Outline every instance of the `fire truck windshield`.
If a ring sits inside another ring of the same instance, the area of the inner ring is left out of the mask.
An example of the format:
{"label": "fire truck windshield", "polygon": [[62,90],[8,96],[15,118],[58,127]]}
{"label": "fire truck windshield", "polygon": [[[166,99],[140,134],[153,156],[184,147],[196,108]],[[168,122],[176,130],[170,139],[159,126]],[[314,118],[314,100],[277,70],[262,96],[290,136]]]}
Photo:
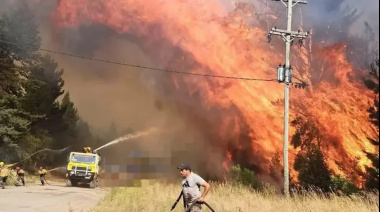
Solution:
{"label": "fire truck windshield", "polygon": [[79,155],[73,154],[71,160],[71,161],[81,163],[95,163],[95,159],[96,159],[94,155],[88,155],[90,156],[84,155]]}

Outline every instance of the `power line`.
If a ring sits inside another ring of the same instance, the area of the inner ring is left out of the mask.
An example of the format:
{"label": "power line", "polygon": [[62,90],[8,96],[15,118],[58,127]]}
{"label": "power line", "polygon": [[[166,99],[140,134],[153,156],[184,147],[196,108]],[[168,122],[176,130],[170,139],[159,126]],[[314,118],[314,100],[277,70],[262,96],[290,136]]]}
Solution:
{"label": "power line", "polygon": [[0,42],[3,43],[19,46],[34,49],[51,53],[56,54],[72,57],[76,58],[83,59],[100,62],[112,64],[137,68],[145,69],[155,71],[159,71],[164,72],[181,74],[208,77],[218,78],[231,79],[239,80],[254,81],[265,81],[263,82],[278,81],[275,79],[267,79],[251,78],[247,77],[227,76],[220,75],[206,74],[198,73],[184,72],[172,70],[163,69],[138,65],[134,65],[132,64],[113,61],[106,60],[104,59],[92,58],[79,55],[76,55],[68,53],[55,51],[43,48],[38,48],[31,46],[17,43],[3,40],[0,39]]}
{"label": "power line", "polygon": [[252,24],[253,27],[255,23],[257,21],[258,21],[264,10],[266,8],[265,5],[264,6],[262,2],[260,2],[261,8],[259,13],[256,18]]}
{"label": "power line", "polygon": [[305,82],[305,81],[298,77],[293,74],[292,77],[300,81],[303,85],[308,86],[309,86],[309,84]]}
{"label": "power line", "polygon": [[[281,12],[275,20],[274,20],[269,28],[270,29],[274,26],[284,13],[286,11],[282,10]],[[276,13],[277,15],[280,9],[278,9]]]}

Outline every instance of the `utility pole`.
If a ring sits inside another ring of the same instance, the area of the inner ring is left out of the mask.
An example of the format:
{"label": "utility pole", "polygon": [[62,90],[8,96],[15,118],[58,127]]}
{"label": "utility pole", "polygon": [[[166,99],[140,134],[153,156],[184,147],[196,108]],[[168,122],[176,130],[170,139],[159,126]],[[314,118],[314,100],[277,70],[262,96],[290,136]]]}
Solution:
{"label": "utility pole", "polygon": [[289,189],[289,168],[288,153],[289,145],[288,140],[289,134],[288,136],[289,112],[289,93],[290,85],[292,85],[292,70],[290,62],[290,54],[291,46],[295,38],[299,38],[299,44],[302,45],[302,41],[310,34],[308,32],[292,31],[292,10],[295,5],[299,3],[307,4],[307,0],[294,0],[296,1],[293,5],[293,0],[272,0],[275,1],[281,1],[287,8],[287,29],[285,30],[278,29],[275,27],[271,29],[268,35],[268,42],[271,42],[271,35],[277,35],[281,36],[286,43],[286,52],[285,65],[283,66],[281,65],[277,67],[277,79],[279,83],[284,83],[285,87],[284,96],[284,138],[283,149],[284,171],[284,193],[287,198],[290,194]]}

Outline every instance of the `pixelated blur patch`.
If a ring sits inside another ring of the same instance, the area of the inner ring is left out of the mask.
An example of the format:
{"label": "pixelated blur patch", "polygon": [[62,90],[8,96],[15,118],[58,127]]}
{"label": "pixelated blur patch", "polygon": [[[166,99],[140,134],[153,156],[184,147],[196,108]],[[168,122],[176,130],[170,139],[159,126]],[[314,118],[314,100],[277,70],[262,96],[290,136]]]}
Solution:
{"label": "pixelated blur patch", "polygon": [[[171,154],[165,154],[158,152],[145,152],[135,150],[137,151],[133,151],[127,152],[124,164],[106,164],[101,172],[100,177],[100,185],[104,187],[141,187],[149,185],[153,181],[157,179],[163,178],[171,170],[169,170],[172,164],[171,158]],[[105,158],[106,162],[108,160]]]}

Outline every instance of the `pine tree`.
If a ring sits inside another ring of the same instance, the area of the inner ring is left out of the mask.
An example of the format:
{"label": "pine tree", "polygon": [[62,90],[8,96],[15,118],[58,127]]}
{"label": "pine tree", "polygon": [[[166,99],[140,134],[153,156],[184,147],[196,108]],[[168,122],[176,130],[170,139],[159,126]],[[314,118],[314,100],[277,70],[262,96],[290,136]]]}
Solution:
{"label": "pine tree", "polygon": [[304,150],[298,153],[296,157],[294,165],[294,169],[299,172],[299,181],[301,186],[307,189],[312,188],[318,188],[325,192],[329,191],[330,187],[331,179],[331,171],[328,167],[327,163],[325,162],[325,158],[322,152],[318,146],[314,144],[311,144]]}
{"label": "pine tree", "polygon": [[24,86],[26,91],[26,95],[23,99],[25,109],[31,112],[39,114],[48,114],[59,108],[59,105],[57,104],[57,100],[64,92],[63,88],[64,84],[64,80],[62,78],[63,70],[57,71],[58,64],[49,56],[45,54],[45,56],[38,58],[36,65],[30,66],[28,69],[28,80]]}
{"label": "pine tree", "polygon": [[68,91],[64,96],[62,100],[62,102],[60,106],[61,111],[63,111],[63,115],[62,118],[64,122],[66,125],[66,129],[73,132],[76,127],[76,125],[80,118],[79,117],[77,109],[75,107],[73,102],[71,101],[70,94]]}
{"label": "pine tree", "polygon": [[[26,93],[21,99],[23,109],[32,114],[38,115],[38,118],[32,122],[30,132],[34,137],[29,139],[29,143],[28,150],[33,152],[39,149],[52,147],[54,143],[53,133],[56,132],[61,124],[61,115],[59,111],[59,104],[57,101],[58,97],[62,95],[64,82],[62,76],[63,71],[57,71],[58,64],[49,56],[40,57],[32,64],[25,67],[28,72],[28,79],[26,83],[24,83],[24,88]],[[43,160],[48,157],[42,153],[34,158],[38,160]]]}
{"label": "pine tree", "polygon": [[60,148],[76,144],[77,131],[76,130],[77,126],[77,122],[78,122],[80,118],[79,117],[78,112],[70,98],[70,93],[68,92],[66,93],[65,93],[61,103],[59,106],[60,121],[59,124],[59,130],[53,134],[56,141],[56,145]]}
{"label": "pine tree", "polygon": [[[0,42],[0,150],[0,154],[8,156],[8,160],[10,160],[20,156],[22,152],[19,147],[22,147],[25,143],[29,134],[29,129],[33,116],[22,110],[19,98],[23,96],[22,82],[25,80],[21,78],[22,74],[22,69],[16,66],[12,57],[12,53],[6,44]],[[7,34],[9,30],[7,23],[3,16],[0,20],[0,38],[3,39],[8,36]]]}
{"label": "pine tree", "polygon": [[[26,2],[20,2],[15,9],[0,17],[0,39],[7,42],[0,42],[0,154],[3,158],[7,157],[9,161],[14,160],[18,157],[25,157],[39,149],[48,148],[66,147],[70,145],[84,143],[91,143],[93,140],[88,124],[83,121],[79,122],[80,118],[78,112],[70,98],[68,91],[64,96],[61,103],[57,100],[65,93],[64,88],[64,81],[62,78],[63,70],[58,70],[58,64],[49,56],[41,56],[37,51],[40,47],[41,43],[41,39],[39,35],[38,26],[35,22],[33,13]],[[32,158],[41,160],[52,159],[51,156],[42,153]],[[11,43],[22,44],[20,45],[15,45]]]}

